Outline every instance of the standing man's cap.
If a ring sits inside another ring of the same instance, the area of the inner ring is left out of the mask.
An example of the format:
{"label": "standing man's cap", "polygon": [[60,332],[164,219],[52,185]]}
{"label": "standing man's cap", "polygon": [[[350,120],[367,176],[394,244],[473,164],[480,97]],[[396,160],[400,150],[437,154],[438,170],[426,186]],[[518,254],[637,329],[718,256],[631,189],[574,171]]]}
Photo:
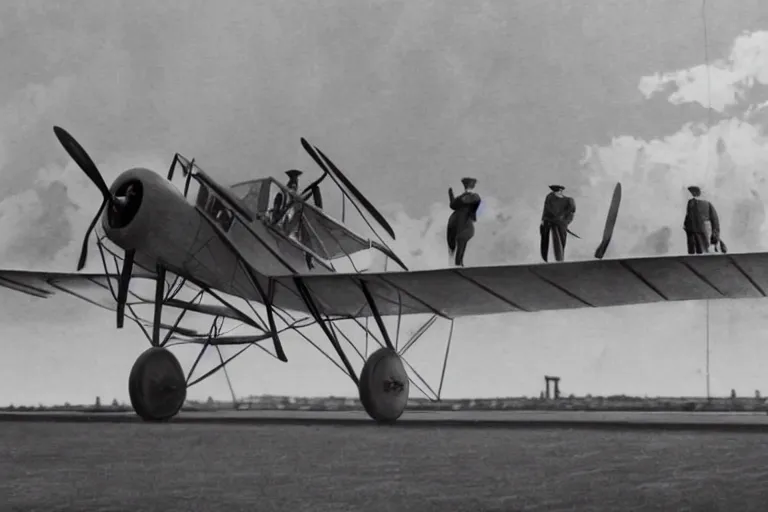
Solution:
{"label": "standing man's cap", "polygon": [[462,185],[466,188],[474,188],[477,182],[478,181],[474,178],[466,177],[461,179],[461,181]]}
{"label": "standing man's cap", "polygon": [[699,195],[701,194],[701,190],[700,187],[696,186],[690,186],[687,188],[690,193],[694,195]]}
{"label": "standing man's cap", "polygon": [[566,188],[564,186],[560,185],[550,185],[549,188],[554,192],[562,191]]}

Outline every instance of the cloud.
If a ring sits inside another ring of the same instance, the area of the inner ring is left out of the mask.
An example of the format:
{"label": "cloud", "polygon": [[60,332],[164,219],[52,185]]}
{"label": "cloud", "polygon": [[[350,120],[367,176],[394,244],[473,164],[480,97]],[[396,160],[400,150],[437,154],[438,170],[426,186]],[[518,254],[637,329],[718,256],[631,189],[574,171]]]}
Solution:
{"label": "cloud", "polygon": [[716,111],[723,112],[726,107],[734,105],[745,99],[747,91],[757,84],[764,85],[768,84],[768,31],[743,32],[735,39],[728,57],[724,59],[716,59],[708,64],[701,64],[685,69],[659,73],[643,77],[638,85],[638,89],[648,98],[658,93],[667,92],[670,87],[676,89],[667,97],[671,104],[678,105],[689,103],[696,103],[704,107],[710,106]]}
{"label": "cloud", "polygon": [[[85,233],[102,200],[99,191],[71,159],[64,167],[50,166],[39,170],[33,187],[8,197],[0,202],[0,231],[4,233],[6,242],[0,250],[0,260],[5,268],[56,271],[72,271],[75,267]],[[170,165],[164,158],[146,154],[116,155],[94,161],[108,184],[123,171],[133,167],[144,167],[159,170]],[[86,270],[102,271],[101,263],[95,252],[95,237],[91,236]]]}

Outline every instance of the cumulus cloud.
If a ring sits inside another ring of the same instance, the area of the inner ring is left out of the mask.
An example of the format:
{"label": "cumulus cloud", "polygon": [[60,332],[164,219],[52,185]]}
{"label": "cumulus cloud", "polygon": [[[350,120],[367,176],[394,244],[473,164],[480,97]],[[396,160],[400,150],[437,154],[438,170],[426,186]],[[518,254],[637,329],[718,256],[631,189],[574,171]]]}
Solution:
{"label": "cumulus cloud", "polygon": [[[58,271],[72,271],[75,267],[80,251],[83,237],[102,200],[99,191],[74,162],[70,161],[64,167],[52,166],[38,170],[34,187],[13,195],[0,202],[0,228],[7,242],[0,250],[0,260],[5,268]],[[94,160],[108,184],[123,171],[133,167],[146,167],[160,170],[171,164],[160,157],[140,154],[122,155],[116,154],[107,158]],[[95,257],[93,236],[89,248],[90,257],[85,270],[101,270],[101,262]],[[59,144],[51,133],[52,143]]]}
{"label": "cumulus cloud", "polygon": [[747,91],[756,85],[768,85],[768,31],[744,32],[734,41],[728,58],[714,60],[708,64],[701,64],[685,69],[657,73],[643,77],[638,85],[638,89],[647,97],[666,92],[671,87],[675,89],[667,98],[674,105],[689,103],[696,103],[704,107],[710,107],[720,112],[746,98]]}

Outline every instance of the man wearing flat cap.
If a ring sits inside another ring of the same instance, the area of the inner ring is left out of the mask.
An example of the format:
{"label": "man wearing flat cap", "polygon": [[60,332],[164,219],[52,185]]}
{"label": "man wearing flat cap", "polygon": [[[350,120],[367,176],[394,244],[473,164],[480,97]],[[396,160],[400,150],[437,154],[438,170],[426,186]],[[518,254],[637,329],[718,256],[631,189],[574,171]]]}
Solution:
{"label": "man wearing flat cap", "polygon": [[550,185],[551,192],[545,198],[540,228],[541,244],[540,243],[541,256],[544,261],[548,261],[550,233],[556,261],[563,261],[568,231],[568,227],[574,219],[576,208],[573,198],[565,196],[563,192],[565,188],[561,185]]}
{"label": "man wearing flat cap", "polygon": [[451,255],[455,255],[455,266],[464,266],[464,256],[468,242],[474,235],[474,224],[479,206],[481,202],[481,198],[474,190],[477,180],[473,178],[466,177],[461,180],[465,190],[461,195],[454,197],[453,189],[449,187],[449,194],[450,206],[453,211],[449,218],[447,228],[447,244]]}
{"label": "man wearing flat cap", "polygon": [[686,213],[684,221],[684,230],[686,234],[688,254],[701,254],[709,252],[709,245],[718,245],[720,234],[720,228],[719,217],[713,205],[708,201],[701,198],[701,189],[697,186],[689,186],[688,189],[692,196],[687,203]]}

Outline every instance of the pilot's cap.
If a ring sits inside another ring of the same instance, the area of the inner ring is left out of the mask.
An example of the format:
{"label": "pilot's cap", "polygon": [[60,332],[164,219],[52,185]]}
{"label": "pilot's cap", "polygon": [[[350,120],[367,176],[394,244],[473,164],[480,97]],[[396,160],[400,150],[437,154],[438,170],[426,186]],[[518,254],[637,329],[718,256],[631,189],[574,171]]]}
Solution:
{"label": "pilot's cap", "polygon": [[477,182],[477,179],[469,177],[466,177],[461,179],[461,181],[462,185],[466,188],[474,188]]}
{"label": "pilot's cap", "polygon": [[293,169],[291,170],[285,171],[289,178],[287,185],[289,187],[298,187],[298,178],[303,172],[299,170]]}
{"label": "pilot's cap", "polygon": [[701,190],[700,187],[696,186],[690,186],[687,188],[690,193],[695,196],[699,196],[701,194]]}
{"label": "pilot's cap", "polygon": [[557,192],[565,190],[565,187],[561,185],[550,185],[549,187],[553,192]]}
{"label": "pilot's cap", "polygon": [[298,177],[303,174],[303,172],[299,170],[293,169],[285,172],[286,174],[289,178],[289,182],[294,182],[298,181]]}

